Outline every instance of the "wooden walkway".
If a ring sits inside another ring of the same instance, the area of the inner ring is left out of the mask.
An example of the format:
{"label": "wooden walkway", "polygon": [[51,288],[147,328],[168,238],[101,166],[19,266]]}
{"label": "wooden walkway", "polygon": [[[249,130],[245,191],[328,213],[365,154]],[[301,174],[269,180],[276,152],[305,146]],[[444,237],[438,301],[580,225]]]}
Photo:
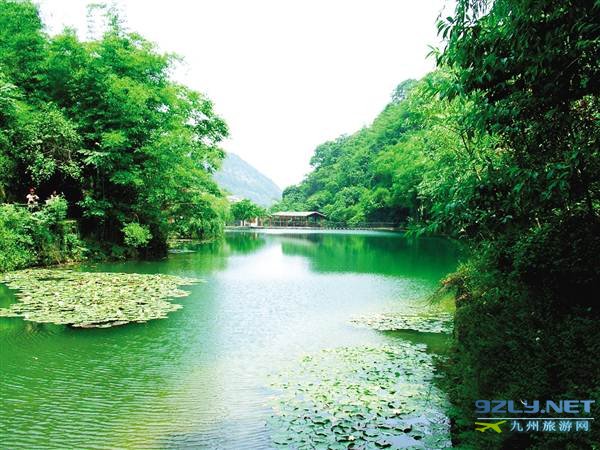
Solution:
{"label": "wooden walkway", "polygon": [[361,230],[384,231],[405,231],[405,229],[395,224],[390,224],[374,223],[372,224],[359,224],[355,225],[339,224],[335,224],[308,226],[294,226],[292,225],[288,226],[264,225],[249,225],[245,226],[239,225],[227,225],[226,229],[264,230],[274,229],[275,230],[287,230],[285,229],[294,230]]}

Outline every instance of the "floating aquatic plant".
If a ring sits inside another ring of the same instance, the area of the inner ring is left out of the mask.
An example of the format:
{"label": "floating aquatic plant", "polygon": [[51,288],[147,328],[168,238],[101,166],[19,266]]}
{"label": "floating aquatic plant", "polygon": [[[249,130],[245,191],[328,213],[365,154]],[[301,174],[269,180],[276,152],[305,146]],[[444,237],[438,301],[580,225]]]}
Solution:
{"label": "floating aquatic plant", "polygon": [[166,300],[169,298],[184,297],[190,294],[177,287],[183,285],[191,285],[199,280],[160,274],[100,273],[55,269],[30,269],[7,273],[0,275],[0,282],[15,290],[18,301],[6,308],[0,308],[0,316],[11,317],[21,317],[26,320],[44,323],[66,324],[77,327],[99,327],[104,328],[134,322],[145,322],[152,319],[165,318],[169,312],[179,309],[181,305]]}
{"label": "floating aquatic plant", "polygon": [[416,314],[398,313],[388,313],[351,318],[350,322],[358,326],[372,328],[381,331],[406,330],[412,330],[421,332],[442,333],[451,333],[453,320],[452,314],[445,312],[439,312],[421,312]]}
{"label": "floating aquatic plant", "polygon": [[416,448],[436,449],[450,447],[449,424],[444,411],[447,406],[443,393],[433,385],[434,370],[431,356],[425,352],[425,346],[405,343],[400,343],[396,346],[339,348],[304,357],[301,363],[286,373],[281,373],[276,376],[272,386],[281,393],[273,399],[273,414],[268,422],[273,442],[278,448],[311,449],[345,449]]}

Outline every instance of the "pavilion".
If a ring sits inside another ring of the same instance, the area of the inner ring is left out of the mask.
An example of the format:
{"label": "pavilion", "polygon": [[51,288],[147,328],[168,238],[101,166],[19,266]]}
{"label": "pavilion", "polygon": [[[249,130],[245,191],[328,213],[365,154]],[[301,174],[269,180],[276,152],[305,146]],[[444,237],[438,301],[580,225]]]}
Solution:
{"label": "pavilion", "polygon": [[316,211],[284,211],[271,214],[265,221],[267,226],[280,227],[320,227],[326,219],[325,215]]}

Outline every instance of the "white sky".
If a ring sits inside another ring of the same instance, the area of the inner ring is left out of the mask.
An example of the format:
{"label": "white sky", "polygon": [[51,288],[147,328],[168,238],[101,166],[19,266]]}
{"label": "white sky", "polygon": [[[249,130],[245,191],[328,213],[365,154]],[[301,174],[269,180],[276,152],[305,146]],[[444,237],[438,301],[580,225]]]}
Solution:
{"label": "white sky", "polygon": [[[161,51],[174,52],[184,57],[185,63],[174,72],[177,80],[207,95],[230,127],[230,138],[222,144],[224,149],[236,153],[283,187],[299,182],[309,170],[309,160],[316,146],[343,133],[351,133],[370,123],[386,104],[394,87],[406,78],[419,78],[434,68],[434,62],[426,57],[429,45],[437,44],[435,21],[449,0],[130,0],[117,0],[116,4],[124,14],[128,28],[155,42]],[[88,0],[39,0],[44,19],[52,34],[67,26],[77,27],[82,38],[87,34],[86,7]]]}

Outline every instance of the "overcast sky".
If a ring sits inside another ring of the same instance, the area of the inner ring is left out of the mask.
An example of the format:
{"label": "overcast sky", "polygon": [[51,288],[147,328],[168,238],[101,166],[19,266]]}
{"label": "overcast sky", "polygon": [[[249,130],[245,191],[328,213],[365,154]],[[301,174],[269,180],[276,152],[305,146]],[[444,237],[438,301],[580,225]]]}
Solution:
{"label": "overcast sky", "polygon": [[[435,20],[449,0],[129,0],[114,1],[124,15],[128,28],[155,42],[161,51],[174,52],[184,57],[185,63],[175,71],[175,79],[205,94],[214,102],[216,110],[230,126],[230,138],[222,144],[224,149],[236,153],[283,187],[299,182],[309,170],[309,160],[316,146],[343,133],[349,134],[370,123],[386,104],[394,87],[406,78],[419,78],[434,68],[433,60],[426,58],[430,46],[437,43]],[[39,0],[44,19],[52,34],[67,26],[76,27],[83,39],[87,33],[86,5],[93,2],[82,0]]]}

